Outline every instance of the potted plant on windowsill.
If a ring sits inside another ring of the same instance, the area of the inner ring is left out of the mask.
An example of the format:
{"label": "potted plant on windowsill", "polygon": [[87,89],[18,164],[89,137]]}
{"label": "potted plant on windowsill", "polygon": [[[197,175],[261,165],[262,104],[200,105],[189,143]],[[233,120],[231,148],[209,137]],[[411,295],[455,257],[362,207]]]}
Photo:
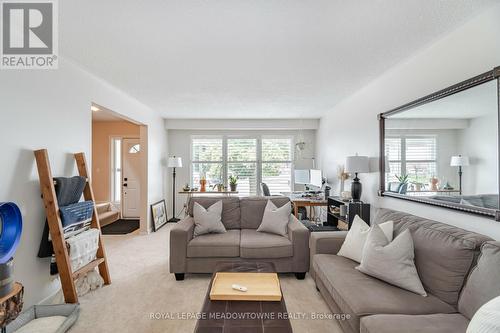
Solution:
{"label": "potted plant on windowsill", "polygon": [[229,181],[230,189],[233,193],[234,192],[237,190],[238,176],[235,176],[231,175],[230,177],[229,175]]}

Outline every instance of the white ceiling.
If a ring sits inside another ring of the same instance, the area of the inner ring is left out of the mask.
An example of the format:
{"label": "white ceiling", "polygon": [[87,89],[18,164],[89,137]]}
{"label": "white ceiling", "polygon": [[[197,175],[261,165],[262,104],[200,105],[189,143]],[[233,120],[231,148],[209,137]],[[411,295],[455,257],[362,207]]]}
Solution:
{"label": "white ceiling", "polygon": [[91,109],[92,113],[92,121],[95,122],[124,122],[122,121],[130,122],[135,124],[135,122],[123,116],[100,105],[94,104],[93,102],[92,107],[97,107],[97,110],[95,110]]}
{"label": "white ceiling", "polygon": [[60,1],[60,50],[63,55],[75,60],[91,71],[169,118],[270,118],[319,117],[341,100],[396,64],[463,23],[498,0],[349,0],[217,0],[152,0],[148,1],[128,0],[87,0],[83,1]]}
{"label": "white ceiling", "polygon": [[92,121],[95,122],[112,122],[125,121],[124,119],[117,116],[112,113],[102,110],[98,111],[96,111],[92,112]]}

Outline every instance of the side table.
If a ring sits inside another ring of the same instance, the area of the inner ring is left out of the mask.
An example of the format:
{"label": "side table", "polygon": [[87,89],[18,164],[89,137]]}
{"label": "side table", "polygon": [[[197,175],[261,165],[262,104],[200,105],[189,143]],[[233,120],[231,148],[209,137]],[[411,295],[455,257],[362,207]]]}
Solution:
{"label": "side table", "polygon": [[0,324],[1,332],[4,333],[6,332],[6,326],[15,319],[16,319],[22,310],[23,304],[23,300],[24,288],[21,283],[15,282],[12,291],[8,294],[0,299]]}

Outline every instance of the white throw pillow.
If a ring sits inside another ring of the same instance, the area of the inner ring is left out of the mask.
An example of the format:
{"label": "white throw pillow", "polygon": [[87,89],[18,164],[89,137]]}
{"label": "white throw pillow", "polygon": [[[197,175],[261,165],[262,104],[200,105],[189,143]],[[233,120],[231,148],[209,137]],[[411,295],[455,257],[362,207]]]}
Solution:
{"label": "white throw pillow", "polygon": [[[348,258],[357,262],[361,262],[362,254],[363,250],[368,234],[371,228],[366,222],[364,222],[357,214],[354,219],[350,229],[340,250],[339,249],[338,255]],[[388,221],[383,223],[379,224],[380,227],[389,241],[392,241],[393,237],[393,221]]]}
{"label": "white throw pillow", "polygon": [[271,200],[268,200],[264,212],[261,224],[256,231],[262,232],[266,232],[286,236],[288,232],[287,227],[291,213],[291,203],[287,202],[286,204],[279,208],[277,208]]}
{"label": "white throw pillow", "polygon": [[356,269],[366,274],[374,277],[399,287],[405,289],[423,296],[427,296],[419,277],[417,271],[414,261],[414,249],[413,240],[410,231],[407,229],[400,234],[390,243],[382,230],[378,225],[374,225],[369,232],[363,252],[361,263]]}
{"label": "white throw pillow", "polygon": [[222,210],[223,206],[222,201],[218,201],[206,209],[203,206],[196,202],[194,204],[193,211],[193,215],[195,224],[194,233],[194,237],[210,233],[225,233],[226,230],[221,220]]}

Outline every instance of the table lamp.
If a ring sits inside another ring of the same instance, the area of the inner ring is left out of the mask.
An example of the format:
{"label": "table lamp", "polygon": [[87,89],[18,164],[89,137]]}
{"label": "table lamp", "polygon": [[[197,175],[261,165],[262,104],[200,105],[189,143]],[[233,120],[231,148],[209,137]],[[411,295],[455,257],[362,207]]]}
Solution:
{"label": "table lamp", "polygon": [[173,185],[172,189],[173,189],[172,197],[173,217],[167,221],[170,222],[177,222],[181,219],[176,218],[175,211],[175,201],[176,195],[175,197],[176,184],[176,180],[175,182],[176,176],[176,168],[182,168],[182,159],[183,158],[174,156],[168,158],[168,163],[167,165],[169,168],[173,168]]}
{"label": "table lamp", "polygon": [[469,158],[466,156],[459,155],[457,156],[453,156],[451,157],[450,166],[453,166],[458,167],[459,183],[459,194],[462,195],[462,173],[463,175],[462,168],[464,166],[468,166],[469,164]]}
{"label": "table lamp", "polygon": [[353,180],[351,184],[351,194],[353,201],[359,201],[361,197],[362,191],[362,185],[359,180],[358,173],[365,173],[369,172],[369,158],[366,156],[360,156],[359,157],[357,153],[355,156],[348,156],[346,159],[346,163],[345,172],[352,174],[353,173],[355,174],[355,178]]}

